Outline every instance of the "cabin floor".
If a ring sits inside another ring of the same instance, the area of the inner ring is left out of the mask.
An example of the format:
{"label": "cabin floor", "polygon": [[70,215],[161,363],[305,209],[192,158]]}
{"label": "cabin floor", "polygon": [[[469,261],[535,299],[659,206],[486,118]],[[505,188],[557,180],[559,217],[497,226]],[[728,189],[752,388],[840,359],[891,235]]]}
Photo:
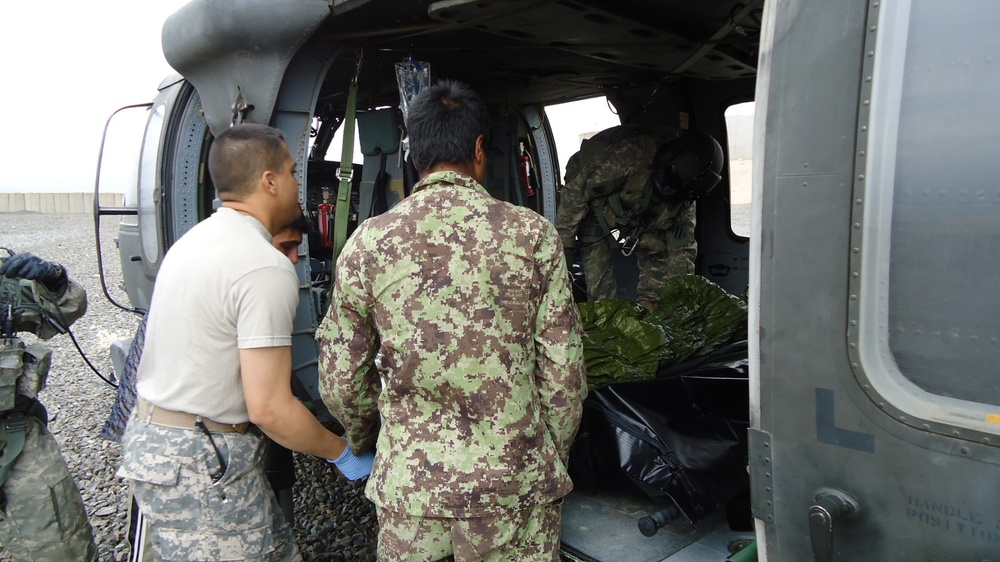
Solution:
{"label": "cabin floor", "polygon": [[729,545],[737,541],[748,541],[754,538],[753,532],[735,532],[730,530],[724,509],[719,509],[709,517],[693,525],[681,516],[651,537],[642,536],[637,523],[638,519],[659,510],[663,505],[652,500],[599,491],[574,491],[567,496],[564,501],[562,538],[564,559],[588,562],[594,561],[607,562],[721,562],[731,555]]}

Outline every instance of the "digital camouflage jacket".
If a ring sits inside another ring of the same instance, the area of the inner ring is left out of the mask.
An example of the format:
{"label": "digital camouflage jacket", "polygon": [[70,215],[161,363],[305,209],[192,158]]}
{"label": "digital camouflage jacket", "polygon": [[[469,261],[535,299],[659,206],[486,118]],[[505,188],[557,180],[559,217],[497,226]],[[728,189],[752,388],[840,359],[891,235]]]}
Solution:
{"label": "digital camouflage jacket", "polygon": [[695,239],[696,207],[691,201],[670,204],[657,198],[648,183],[654,156],[665,138],[631,126],[620,126],[606,130],[583,142],[581,149],[567,163],[566,184],[561,193],[555,224],[563,245],[580,250],[590,301],[618,297],[618,290],[611,270],[612,246],[629,254],[635,251],[640,271],[638,300],[659,301],[659,291],[669,277],[694,273],[697,248]]}
{"label": "digital camouflage jacket", "polygon": [[432,173],[415,186],[413,194],[389,211],[365,221],[348,241],[339,259],[330,310],[319,328],[321,397],[343,426],[356,453],[376,445],[376,462],[366,493],[378,506],[419,516],[471,517],[550,502],[567,494],[573,486],[566,470],[570,446],[578,428],[586,389],[578,311],[572,297],[562,247],[553,225],[533,211],[493,199],[477,181],[455,172]]}

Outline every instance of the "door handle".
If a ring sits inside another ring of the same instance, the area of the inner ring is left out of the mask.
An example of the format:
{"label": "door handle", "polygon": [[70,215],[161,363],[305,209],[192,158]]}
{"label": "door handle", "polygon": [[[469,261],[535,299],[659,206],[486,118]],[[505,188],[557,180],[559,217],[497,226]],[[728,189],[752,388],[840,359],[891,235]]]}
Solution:
{"label": "door handle", "polygon": [[833,562],[833,533],[835,524],[857,513],[859,505],[855,498],[843,491],[828,489],[820,489],[814,497],[814,504],[810,507],[808,512],[810,537],[815,562]]}

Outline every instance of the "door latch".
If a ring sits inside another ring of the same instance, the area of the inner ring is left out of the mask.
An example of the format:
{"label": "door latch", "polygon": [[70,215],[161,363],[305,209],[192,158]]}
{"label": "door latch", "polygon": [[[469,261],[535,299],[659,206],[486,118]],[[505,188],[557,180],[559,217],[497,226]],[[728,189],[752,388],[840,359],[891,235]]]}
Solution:
{"label": "door latch", "polygon": [[808,513],[811,544],[815,562],[833,562],[833,532],[835,524],[857,513],[860,506],[854,497],[842,491],[830,489],[820,489],[814,497],[814,503],[809,509]]}

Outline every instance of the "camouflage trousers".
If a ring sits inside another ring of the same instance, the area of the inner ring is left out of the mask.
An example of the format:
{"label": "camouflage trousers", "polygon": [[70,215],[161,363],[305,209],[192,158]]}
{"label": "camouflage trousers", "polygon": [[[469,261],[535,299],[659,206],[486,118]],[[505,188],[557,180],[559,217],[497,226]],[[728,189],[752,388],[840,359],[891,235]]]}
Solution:
{"label": "camouflage trousers", "polygon": [[[117,476],[127,479],[146,520],[146,532],[156,560],[183,561],[301,561],[294,537],[268,484],[262,464],[264,439],[255,428],[243,434],[232,432],[211,432],[212,439],[219,451],[218,455],[206,434],[199,430],[179,429],[152,424],[133,416],[128,425],[123,440],[123,460]],[[219,455],[226,461],[225,471],[220,465]]]}
{"label": "camouflage trousers", "polygon": [[561,530],[562,499],[555,502],[485,517],[457,518],[437,518],[416,516],[376,507],[379,526],[377,557],[380,562],[427,562],[440,560],[497,562],[511,561],[526,562],[558,562]]}
{"label": "camouflage trousers", "polygon": [[[658,303],[660,290],[668,279],[678,275],[693,274],[695,270],[694,262],[697,254],[697,244],[694,238],[692,226],[690,231],[675,232],[656,230],[648,230],[640,234],[633,250],[637,258],[639,275],[636,300]],[[607,238],[602,238],[579,247],[589,301],[618,298],[618,289],[612,265],[612,252],[619,251],[610,247]],[[596,231],[600,228],[592,224],[591,229]]]}
{"label": "camouflage trousers", "polygon": [[70,475],[65,461],[54,438],[39,420],[26,415],[27,425],[23,450],[17,458],[2,488],[6,498],[6,506],[0,516],[0,542],[17,562],[41,562],[96,561],[97,550],[81,496]]}

